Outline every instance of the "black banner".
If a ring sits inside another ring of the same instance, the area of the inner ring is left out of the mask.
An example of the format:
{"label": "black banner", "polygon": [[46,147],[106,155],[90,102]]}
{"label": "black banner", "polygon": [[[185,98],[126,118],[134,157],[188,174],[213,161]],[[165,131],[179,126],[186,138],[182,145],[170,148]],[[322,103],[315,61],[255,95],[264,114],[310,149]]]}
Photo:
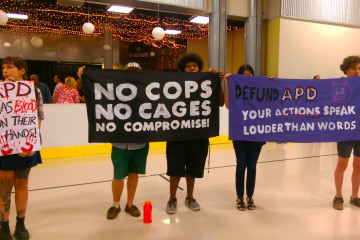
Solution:
{"label": "black banner", "polygon": [[139,72],[112,70],[85,69],[83,74],[85,95],[89,125],[89,142],[133,142],[168,141],[198,139],[218,136],[219,128],[219,103],[220,83],[218,75],[210,73],[186,73],[164,72]]}

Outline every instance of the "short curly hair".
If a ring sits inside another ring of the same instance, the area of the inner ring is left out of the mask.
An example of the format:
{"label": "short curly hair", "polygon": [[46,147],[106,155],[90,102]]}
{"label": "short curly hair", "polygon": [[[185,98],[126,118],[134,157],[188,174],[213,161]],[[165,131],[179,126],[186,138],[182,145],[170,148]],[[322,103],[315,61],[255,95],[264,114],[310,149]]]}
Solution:
{"label": "short curly hair", "polygon": [[199,54],[193,53],[188,53],[181,56],[177,63],[177,67],[178,71],[183,72],[185,72],[185,65],[190,62],[196,62],[199,68],[199,72],[202,70],[203,66],[203,61]]}
{"label": "short curly hair", "polygon": [[340,68],[344,73],[345,75],[347,71],[348,70],[351,68],[357,67],[355,66],[360,63],[360,57],[358,56],[349,56],[344,59],[342,65],[341,63]]}

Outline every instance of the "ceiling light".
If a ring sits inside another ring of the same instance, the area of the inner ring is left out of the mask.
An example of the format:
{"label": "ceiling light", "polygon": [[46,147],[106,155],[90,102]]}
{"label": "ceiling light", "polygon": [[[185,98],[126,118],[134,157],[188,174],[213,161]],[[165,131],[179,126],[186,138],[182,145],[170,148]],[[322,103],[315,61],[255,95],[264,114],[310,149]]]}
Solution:
{"label": "ceiling light", "polygon": [[17,14],[11,13],[7,13],[7,15],[9,18],[22,19],[28,19],[28,16],[23,14]]}
{"label": "ceiling light", "polygon": [[108,11],[112,12],[125,13],[129,13],[135,9],[131,7],[122,6],[112,5],[109,9],[108,7]]}
{"label": "ceiling light", "polygon": [[174,35],[180,34],[182,32],[178,30],[165,30],[165,34]]}
{"label": "ceiling light", "polygon": [[191,21],[190,19],[190,22],[202,24],[208,24],[209,22],[209,17],[200,16],[196,16],[198,17],[194,17]]}

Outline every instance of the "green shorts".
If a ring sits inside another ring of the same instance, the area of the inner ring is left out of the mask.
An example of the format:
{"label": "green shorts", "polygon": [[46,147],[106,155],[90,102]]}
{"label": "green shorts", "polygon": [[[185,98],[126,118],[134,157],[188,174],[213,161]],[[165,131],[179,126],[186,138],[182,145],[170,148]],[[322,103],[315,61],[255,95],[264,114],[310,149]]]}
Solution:
{"label": "green shorts", "polygon": [[114,177],[116,180],[120,180],[128,176],[130,173],[145,174],[146,165],[146,161],[149,149],[149,143],[144,148],[136,150],[132,150],[120,149],[112,147],[111,158],[114,168]]}

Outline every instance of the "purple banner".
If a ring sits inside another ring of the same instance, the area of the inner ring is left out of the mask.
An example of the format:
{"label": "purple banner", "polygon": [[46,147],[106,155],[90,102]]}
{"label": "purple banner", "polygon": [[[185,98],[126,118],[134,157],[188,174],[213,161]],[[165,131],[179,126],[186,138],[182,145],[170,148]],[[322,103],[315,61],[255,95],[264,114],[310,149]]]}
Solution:
{"label": "purple banner", "polygon": [[229,138],[233,140],[283,142],[332,142],[356,140],[360,139],[359,117],[360,89],[360,77],[316,80],[284,79],[261,77],[254,77],[234,74],[228,79],[229,97]]}

